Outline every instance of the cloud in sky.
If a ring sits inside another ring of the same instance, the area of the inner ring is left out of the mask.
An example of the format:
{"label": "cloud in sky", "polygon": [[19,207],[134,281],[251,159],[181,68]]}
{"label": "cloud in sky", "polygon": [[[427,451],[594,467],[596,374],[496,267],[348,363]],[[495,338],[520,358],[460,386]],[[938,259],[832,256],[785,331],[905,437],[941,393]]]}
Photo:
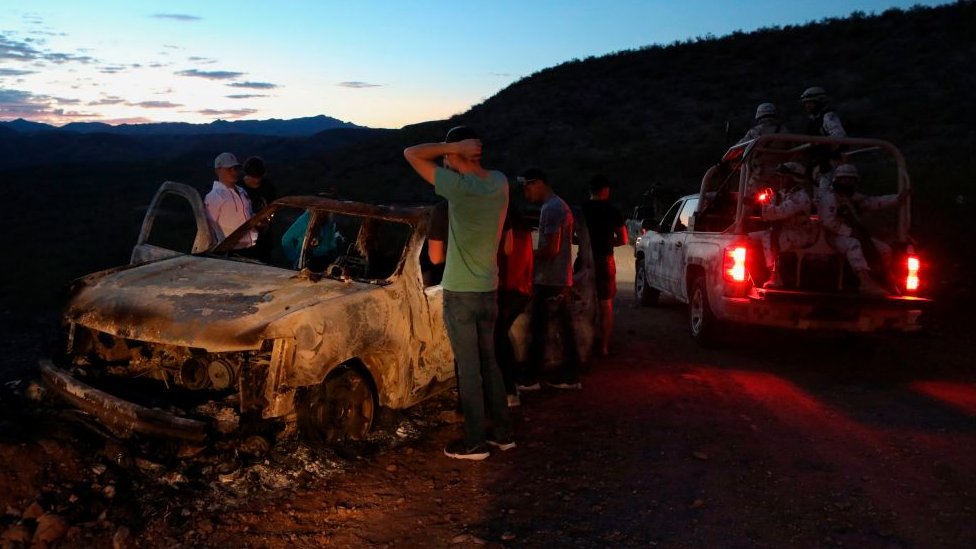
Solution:
{"label": "cloud in sky", "polygon": [[0,61],[6,60],[11,61],[46,61],[58,64],[69,62],[92,63],[97,60],[87,55],[76,55],[71,53],[55,52],[36,48],[33,43],[38,41],[29,38],[22,40],[13,39],[6,35],[0,34]]}
{"label": "cloud in sky", "polygon": [[197,56],[191,56],[186,59],[189,61],[201,64],[213,64],[217,62],[215,59],[205,57]]}
{"label": "cloud in sky", "polygon": [[342,87],[357,89],[361,89],[375,87],[381,87],[381,84],[376,84],[359,81],[347,81],[338,83],[337,86]]}
{"label": "cloud in sky", "polygon": [[207,109],[195,111],[198,113],[205,116],[238,118],[254,114],[258,112],[256,109],[229,109],[225,110]]}
{"label": "cloud in sky", "polygon": [[93,113],[73,111],[66,111],[62,109],[52,109],[51,114],[57,117],[64,118],[95,118],[100,116],[99,114]]}
{"label": "cloud in sky", "polygon": [[0,89],[0,117],[17,116],[15,117],[30,116],[34,116],[49,112],[50,108],[50,98],[46,96],[39,96],[26,91],[5,89]]}
{"label": "cloud in sky", "polygon": [[99,72],[105,74],[117,74],[125,71],[129,67],[122,65],[109,65],[107,66],[103,66],[98,69]]}
{"label": "cloud in sky", "polygon": [[159,13],[151,15],[151,17],[159,19],[176,20],[174,21],[187,22],[199,21],[203,19],[198,16],[183,14]]}
{"label": "cloud in sky", "polygon": [[174,108],[183,106],[182,104],[178,104],[167,101],[141,101],[143,102],[131,103],[126,103],[127,105],[132,106],[136,106],[144,108],[154,109],[169,108]]}
{"label": "cloud in sky", "polygon": [[7,76],[21,76],[25,75],[34,74],[39,71],[26,70],[14,69],[0,68],[0,77]]}
{"label": "cloud in sky", "polygon": [[52,104],[76,104],[81,102],[77,100],[47,96],[20,90],[0,90],[0,118],[10,118],[47,119],[56,118],[62,120],[80,118],[95,118],[99,116],[95,113],[72,111],[68,111],[61,108],[52,108]]}
{"label": "cloud in sky", "polygon": [[12,39],[5,35],[0,34],[0,60],[21,61],[31,61],[40,58],[41,52],[30,45],[29,41],[19,41]]}
{"label": "cloud in sky", "polygon": [[263,94],[232,94],[230,95],[224,96],[231,99],[244,99],[257,98],[270,97],[269,95]]}
{"label": "cloud in sky", "polygon": [[101,106],[122,104],[126,102],[124,99],[117,97],[113,96],[109,96],[98,100],[87,103],[88,106]]}
{"label": "cloud in sky", "polygon": [[195,69],[191,69],[187,70],[179,71],[174,74],[181,76],[195,77],[216,80],[234,79],[244,75],[246,73],[230,71],[202,71]]}
{"label": "cloud in sky", "polygon": [[77,62],[87,64],[96,62],[95,58],[88,56],[80,56],[68,53],[48,52],[44,52],[43,59],[57,64],[61,64],[69,62]]}
{"label": "cloud in sky", "polygon": [[245,82],[236,82],[227,84],[228,86],[238,88],[252,89],[261,90],[274,89],[278,87],[278,85],[270,83],[264,82],[253,82],[247,81]]}

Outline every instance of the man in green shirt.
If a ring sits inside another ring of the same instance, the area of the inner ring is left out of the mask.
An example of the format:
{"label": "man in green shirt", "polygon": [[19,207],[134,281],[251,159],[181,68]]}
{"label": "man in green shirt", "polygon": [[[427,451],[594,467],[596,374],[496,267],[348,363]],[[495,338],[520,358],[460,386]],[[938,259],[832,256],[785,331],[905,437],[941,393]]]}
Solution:
{"label": "man in green shirt", "polygon": [[[509,196],[507,179],[502,172],[487,170],[481,166],[482,144],[476,133],[466,126],[451,128],[444,142],[415,145],[404,150],[405,159],[421,177],[435,187],[435,192],[448,200],[448,233],[445,269],[443,279],[444,319],[457,363],[461,404],[464,417],[464,437],[449,444],[444,451],[447,456],[458,459],[483,460],[489,456],[487,444],[505,450],[515,447],[504,386],[494,351],[494,330],[498,311],[496,293],[498,281],[497,252]],[[485,419],[486,404],[492,428],[490,433],[486,430]],[[443,157],[444,167],[438,166],[437,161]]]}

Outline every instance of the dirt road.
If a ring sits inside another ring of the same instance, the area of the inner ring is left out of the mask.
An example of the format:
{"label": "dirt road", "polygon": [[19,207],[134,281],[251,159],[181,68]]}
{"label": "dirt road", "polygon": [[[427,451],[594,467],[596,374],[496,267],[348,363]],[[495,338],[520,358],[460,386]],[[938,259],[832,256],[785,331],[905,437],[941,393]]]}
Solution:
{"label": "dirt road", "polygon": [[551,547],[782,548],[786,547],[939,548],[976,547],[976,355],[961,326],[937,319],[932,334],[886,339],[873,355],[832,340],[743,330],[715,351],[696,348],[685,331],[685,307],[667,299],[654,309],[637,309],[630,294],[633,272],[627,248],[618,255],[621,288],[613,355],[591,361],[582,391],[529,393],[515,412],[518,447],[475,464],[444,458],[442,448],[458,431],[446,398],[412,411],[377,444],[354,455],[334,456],[325,475],[269,476],[287,453],[283,451],[228,474],[192,477],[194,468],[182,468],[182,480],[144,460],[124,468],[112,451],[94,455],[95,443],[49,421],[40,430],[9,430],[0,449],[8,469],[0,478],[0,506],[8,509],[0,530],[34,536],[38,523],[23,518],[32,503],[66,521],[60,546],[207,547]]}

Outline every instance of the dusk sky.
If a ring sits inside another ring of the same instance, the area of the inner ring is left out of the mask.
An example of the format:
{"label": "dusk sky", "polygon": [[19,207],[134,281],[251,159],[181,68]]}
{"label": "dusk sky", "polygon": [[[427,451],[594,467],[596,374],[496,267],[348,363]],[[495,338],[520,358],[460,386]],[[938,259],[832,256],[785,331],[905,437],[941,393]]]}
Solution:
{"label": "dusk sky", "polygon": [[718,36],[775,25],[801,24],[826,17],[844,17],[856,10],[879,13],[886,9],[947,3],[935,1],[861,0],[755,0],[748,2],[709,0],[592,0],[450,1],[430,0],[141,2],[98,0],[36,0],[4,3],[0,9],[0,121],[21,118],[58,125],[74,121],[99,121],[113,124],[170,121],[205,123],[217,120],[292,118],[324,114],[361,125],[394,128],[462,113],[517,80],[566,61],[712,34]]}

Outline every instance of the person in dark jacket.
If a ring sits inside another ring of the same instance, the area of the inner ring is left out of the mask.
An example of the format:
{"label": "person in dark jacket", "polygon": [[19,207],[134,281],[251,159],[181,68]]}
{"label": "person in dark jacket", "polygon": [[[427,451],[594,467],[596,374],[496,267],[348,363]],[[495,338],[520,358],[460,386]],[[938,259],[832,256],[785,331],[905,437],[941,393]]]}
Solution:
{"label": "person in dark jacket", "polygon": [[[244,175],[243,179],[244,183],[243,187],[252,203],[252,211],[256,214],[277,198],[276,191],[273,185],[266,177],[266,168],[264,160],[256,155],[247,159],[243,166]],[[270,263],[272,244],[266,229],[259,230],[257,241],[251,255],[262,262]]]}
{"label": "person in dark jacket", "polygon": [[614,254],[614,247],[628,244],[628,237],[621,212],[609,202],[611,187],[609,179],[601,175],[595,175],[590,182],[590,199],[582,205],[583,214],[590,234],[595,268],[595,279],[601,314],[600,315],[600,353],[604,356],[608,355],[613,322],[613,299],[616,293],[616,272]]}

